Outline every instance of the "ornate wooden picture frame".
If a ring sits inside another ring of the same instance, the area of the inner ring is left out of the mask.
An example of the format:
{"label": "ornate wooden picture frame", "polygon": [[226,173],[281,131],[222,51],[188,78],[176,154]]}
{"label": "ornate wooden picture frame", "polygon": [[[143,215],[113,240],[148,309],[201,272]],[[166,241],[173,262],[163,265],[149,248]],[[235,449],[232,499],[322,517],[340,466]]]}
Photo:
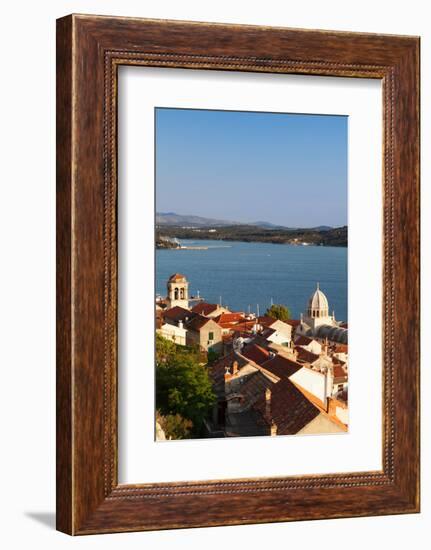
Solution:
{"label": "ornate wooden picture frame", "polygon": [[[107,17],[71,15],[57,21],[57,529],[69,534],[83,534],[391,514],[419,512],[419,38],[413,37]],[[384,203],[383,300],[383,470],[342,474],[131,485],[118,484],[117,403],[117,70],[120,65],[182,68],[381,79],[383,86],[383,199]]]}

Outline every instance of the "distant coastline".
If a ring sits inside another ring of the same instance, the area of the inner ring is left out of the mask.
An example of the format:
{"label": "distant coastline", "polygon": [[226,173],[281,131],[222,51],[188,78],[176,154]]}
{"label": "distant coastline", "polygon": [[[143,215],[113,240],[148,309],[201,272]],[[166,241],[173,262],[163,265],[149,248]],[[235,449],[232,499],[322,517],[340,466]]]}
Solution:
{"label": "distant coastline", "polygon": [[258,226],[241,224],[229,226],[217,227],[187,227],[171,225],[157,225],[156,230],[156,248],[160,249],[164,248],[175,249],[180,248],[179,240],[184,239],[201,240],[255,242],[304,246],[327,246],[348,247],[348,230],[346,226],[328,229],[313,228],[309,229],[288,229],[284,228],[268,229]]}

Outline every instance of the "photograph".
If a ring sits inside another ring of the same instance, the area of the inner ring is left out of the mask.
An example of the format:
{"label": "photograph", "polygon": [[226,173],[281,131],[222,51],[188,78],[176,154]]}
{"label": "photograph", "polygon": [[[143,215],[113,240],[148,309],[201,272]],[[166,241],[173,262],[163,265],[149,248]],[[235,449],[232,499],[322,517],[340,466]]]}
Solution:
{"label": "photograph", "polygon": [[213,438],[323,434],[344,434],[348,432],[348,115],[240,111],[155,107],[155,441]]}
{"label": "photograph", "polygon": [[313,550],[345,545],[352,549],[424,550],[431,526],[431,399],[431,367],[420,368],[431,327],[431,172],[426,153],[431,149],[431,29],[428,3],[422,1],[280,2],[89,0],[58,0],[54,2],[5,2],[2,6],[3,84],[0,88],[3,138],[1,216],[1,358],[2,362],[1,547],[7,550],[144,550],[266,550],[268,545]]}

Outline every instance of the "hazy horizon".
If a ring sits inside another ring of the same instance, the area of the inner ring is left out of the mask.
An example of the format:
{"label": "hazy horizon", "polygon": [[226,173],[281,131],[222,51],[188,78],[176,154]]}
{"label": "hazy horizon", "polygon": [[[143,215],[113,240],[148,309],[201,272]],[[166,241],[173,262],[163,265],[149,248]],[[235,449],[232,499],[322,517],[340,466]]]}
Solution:
{"label": "hazy horizon", "polygon": [[183,109],[156,108],[156,212],[189,216],[196,216],[242,223],[265,222],[288,227],[314,227],[324,225],[338,228],[347,224],[347,116]]}
{"label": "hazy horizon", "polygon": [[[268,220],[261,219],[259,220],[242,221],[238,220],[230,220],[220,217],[221,218],[216,218],[204,216],[198,213],[194,213],[188,212],[183,214],[178,212],[174,210],[168,210],[164,211],[156,211],[156,215],[175,215],[189,217],[196,217],[215,220],[223,222],[231,222],[233,225],[238,224],[245,224],[268,223],[273,223]],[[310,226],[295,226],[279,224],[274,224],[274,225],[286,227],[299,228],[308,228],[321,226],[325,226],[333,228],[337,228],[342,227],[348,225],[346,224],[340,225],[321,224]]]}

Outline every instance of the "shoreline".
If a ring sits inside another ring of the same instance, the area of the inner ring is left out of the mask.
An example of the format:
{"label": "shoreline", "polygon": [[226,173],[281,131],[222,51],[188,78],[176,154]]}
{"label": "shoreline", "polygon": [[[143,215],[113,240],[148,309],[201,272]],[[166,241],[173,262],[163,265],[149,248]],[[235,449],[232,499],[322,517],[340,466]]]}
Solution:
{"label": "shoreline", "polygon": [[[348,244],[344,245],[340,245],[317,243],[298,242],[298,243],[262,240],[220,239],[199,238],[195,237],[193,239],[189,238],[181,239],[184,241],[190,240],[191,241],[196,241],[200,240],[205,241],[225,242],[253,244],[268,244],[299,247],[311,247],[334,248],[348,248]],[[156,250],[202,250],[226,248],[232,248],[233,245],[213,245],[215,246],[207,245],[168,247],[162,246],[160,247],[156,245]]]}

